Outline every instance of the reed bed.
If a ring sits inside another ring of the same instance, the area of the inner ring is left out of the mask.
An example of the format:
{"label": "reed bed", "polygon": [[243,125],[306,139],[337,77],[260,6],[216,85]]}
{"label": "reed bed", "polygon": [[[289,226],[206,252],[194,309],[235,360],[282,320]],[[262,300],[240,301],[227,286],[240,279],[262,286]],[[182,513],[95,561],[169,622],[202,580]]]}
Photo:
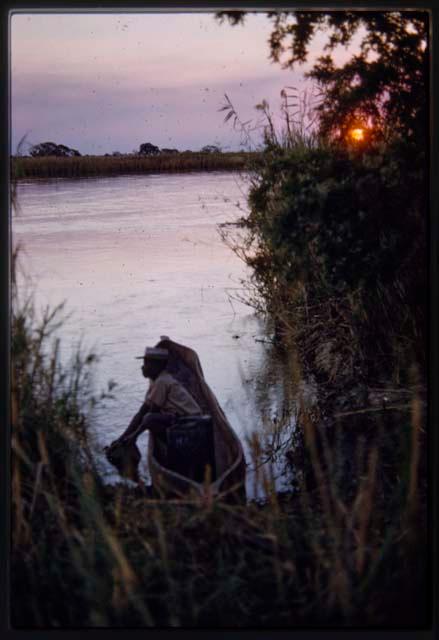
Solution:
{"label": "reed bed", "polygon": [[[256,469],[255,483],[265,491],[266,499],[238,506],[215,502],[155,500],[142,486],[103,485],[88,444],[91,369],[95,359],[89,354],[75,355],[69,368],[61,366],[56,331],[63,309],[48,311],[38,321],[31,300],[20,301],[15,294],[12,322],[12,469],[11,621],[14,628],[149,627],[253,628],[274,627],[422,626],[428,619],[426,572],[425,490],[422,469],[424,458],[424,422],[423,401],[415,370],[406,395],[405,409],[339,417],[324,429],[318,407],[310,406],[304,394],[296,393],[298,428],[291,437],[290,448],[294,453],[295,489],[283,494],[276,493],[266,442],[256,435],[252,440],[250,464]],[[290,427],[290,418],[268,425],[273,432]],[[298,390],[304,376],[297,358],[294,375]]]}
{"label": "reed bed", "polygon": [[156,172],[188,172],[193,171],[242,170],[253,154],[242,152],[208,153],[194,152],[188,153],[184,152],[177,154],[161,154],[154,156],[107,156],[53,157],[34,158],[30,157],[13,157],[11,163],[12,179],[47,178],[70,178],[109,175],[138,174]]}

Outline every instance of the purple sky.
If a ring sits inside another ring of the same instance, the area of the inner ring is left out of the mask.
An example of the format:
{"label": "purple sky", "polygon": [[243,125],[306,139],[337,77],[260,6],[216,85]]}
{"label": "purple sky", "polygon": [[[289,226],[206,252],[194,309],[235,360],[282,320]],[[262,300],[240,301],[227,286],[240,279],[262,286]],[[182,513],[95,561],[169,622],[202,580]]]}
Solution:
{"label": "purple sky", "polygon": [[[116,151],[131,152],[143,142],[151,142],[157,146],[196,150],[207,144],[220,144],[225,150],[240,148],[240,136],[219,110],[227,93],[243,121],[257,118],[256,104],[266,98],[274,112],[279,112],[281,89],[287,85],[302,86],[304,66],[288,72],[268,60],[268,39],[272,25],[264,14],[248,15],[244,26],[231,27],[228,23],[219,24],[210,13],[186,13],[14,14],[11,19],[12,152],[24,134],[31,145],[48,140],[76,148],[83,154],[101,154]],[[318,37],[313,47],[314,57],[322,52]]]}

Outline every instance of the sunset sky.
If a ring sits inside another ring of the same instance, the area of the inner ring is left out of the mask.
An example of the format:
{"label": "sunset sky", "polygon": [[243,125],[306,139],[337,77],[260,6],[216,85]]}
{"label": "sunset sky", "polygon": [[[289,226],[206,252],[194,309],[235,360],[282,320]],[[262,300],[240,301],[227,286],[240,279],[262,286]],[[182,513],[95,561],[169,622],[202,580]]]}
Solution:
{"label": "sunset sky", "polygon": [[[212,13],[126,13],[74,14],[32,13],[14,14],[11,18],[11,99],[12,153],[24,134],[28,145],[50,140],[79,150],[81,154],[98,154],[134,151],[143,142],[151,142],[160,147],[197,150],[207,144],[220,144],[224,150],[240,149],[240,136],[219,111],[227,93],[243,121],[258,118],[254,106],[266,98],[275,114],[279,112],[280,92],[285,85],[303,86],[303,74],[307,66],[287,71],[268,60],[268,40],[272,23],[262,14],[247,16],[245,25],[232,27],[227,23],[219,24]],[[322,53],[318,37],[313,45],[313,58]]]}

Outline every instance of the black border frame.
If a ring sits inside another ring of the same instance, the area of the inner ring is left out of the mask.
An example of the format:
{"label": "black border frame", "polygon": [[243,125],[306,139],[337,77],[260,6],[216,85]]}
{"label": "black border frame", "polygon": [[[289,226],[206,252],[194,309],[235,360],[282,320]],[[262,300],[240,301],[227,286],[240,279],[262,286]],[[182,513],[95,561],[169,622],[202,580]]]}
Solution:
{"label": "black border frame", "polygon": [[[370,636],[377,639],[429,639],[438,637],[438,500],[438,400],[435,393],[438,388],[438,306],[437,302],[438,274],[438,223],[437,219],[439,198],[438,126],[434,111],[438,109],[438,51],[439,9],[433,8],[433,1],[382,0],[378,3],[368,4],[366,0],[345,2],[341,0],[284,2],[238,1],[183,1],[149,2],[132,0],[128,5],[110,0],[100,3],[87,0],[71,1],[6,0],[2,7],[0,26],[0,50],[2,89],[0,96],[0,194],[1,198],[0,233],[0,303],[1,307],[0,322],[0,469],[0,628],[4,636],[20,638],[29,636],[45,639],[48,632],[52,636],[59,633],[68,638],[84,633],[102,636],[111,633],[160,635],[164,639],[176,633],[205,634],[218,638],[225,636],[236,638],[244,634],[253,638],[270,638],[276,636],[316,639],[320,637],[338,639],[340,633],[346,638],[364,638]],[[213,12],[217,10],[236,9],[262,11],[276,9],[350,9],[355,10],[424,9],[430,11],[430,41],[431,47],[430,70],[430,203],[429,220],[430,247],[429,264],[429,342],[430,352],[428,381],[429,415],[428,439],[430,488],[429,495],[429,532],[431,556],[430,572],[432,621],[430,628],[417,630],[399,629],[252,629],[174,629],[80,629],[12,629],[9,625],[9,555],[10,527],[9,508],[10,454],[10,337],[9,333],[10,303],[10,266],[11,236],[9,191],[10,119],[9,30],[10,12],[18,11],[77,12],[129,12],[198,11]]]}

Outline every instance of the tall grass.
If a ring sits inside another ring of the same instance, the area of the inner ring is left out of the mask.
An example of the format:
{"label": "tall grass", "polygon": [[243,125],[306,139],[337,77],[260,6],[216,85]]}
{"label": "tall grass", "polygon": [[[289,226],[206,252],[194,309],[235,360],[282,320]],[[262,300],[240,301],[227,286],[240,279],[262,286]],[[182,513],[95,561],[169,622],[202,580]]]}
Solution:
{"label": "tall grass", "polygon": [[[367,589],[374,583],[385,608],[398,601],[410,606],[411,588],[388,595],[389,584],[374,581],[398,574],[397,562],[403,572],[411,570],[423,596],[415,598],[417,614],[426,615],[427,564],[426,546],[427,462],[425,432],[426,414],[425,197],[426,167],[423,154],[397,140],[387,147],[377,146],[360,155],[355,149],[333,148],[312,129],[312,114],[298,104],[299,117],[291,118],[285,91],[283,108],[284,128],[278,132],[266,102],[257,107],[264,115],[265,150],[253,166],[249,196],[249,210],[237,230],[224,230],[223,238],[251,269],[251,277],[244,283],[247,293],[242,299],[270,319],[277,348],[289,358],[293,350],[300,372],[294,376],[305,381],[311,376],[317,388],[317,402],[311,408],[303,401],[298,417],[299,428],[287,456],[302,482],[298,495],[307,524],[303,525],[312,543],[313,555],[331,570],[325,605],[335,606],[347,619],[370,620],[371,604],[360,615]],[[248,134],[228,100],[226,117]],[[410,618],[401,613],[393,622],[403,626]],[[317,579],[315,590],[322,594],[324,581]],[[324,544],[316,536],[316,528],[323,532]]]}
{"label": "tall grass", "polygon": [[[419,513],[423,503],[419,468],[422,433],[422,403],[416,383],[410,391],[409,407],[400,412],[385,411],[372,423],[350,425],[350,418],[342,417],[332,433],[320,429],[315,409],[299,399],[295,454],[296,492],[280,495],[276,492],[269,463],[258,465],[261,456],[267,457],[263,441],[254,437],[252,465],[259,469],[256,480],[267,496],[266,500],[235,507],[216,501],[206,504],[195,501],[165,502],[153,499],[140,487],[102,485],[87,444],[87,418],[83,410],[83,399],[89,397],[87,372],[92,363],[78,357],[67,371],[60,364],[58,342],[49,345],[57,314],[49,312],[37,326],[29,302],[19,309],[15,301],[13,320],[12,516],[13,530],[11,554],[12,620],[14,628],[61,627],[283,627],[331,625],[397,625],[420,624],[425,620],[424,557],[421,552],[425,533]],[[343,433],[350,432],[355,428],[355,464],[346,472]],[[408,517],[416,506],[418,518]],[[299,383],[301,371],[294,372]],[[279,422],[273,429],[286,427]]]}
{"label": "tall grass", "polygon": [[243,152],[205,153],[196,152],[184,153],[177,154],[162,154],[147,157],[141,156],[86,156],[66,158],[56,157],[33,158],[29,157],[13,157],[11,166],[12,176],[16,179],[64,177],[82,177],[106,175],[137,174],[141,173],[164,172],[210,171],[221,170],[239,170],[243,168],[248,158],[248,154]]}

